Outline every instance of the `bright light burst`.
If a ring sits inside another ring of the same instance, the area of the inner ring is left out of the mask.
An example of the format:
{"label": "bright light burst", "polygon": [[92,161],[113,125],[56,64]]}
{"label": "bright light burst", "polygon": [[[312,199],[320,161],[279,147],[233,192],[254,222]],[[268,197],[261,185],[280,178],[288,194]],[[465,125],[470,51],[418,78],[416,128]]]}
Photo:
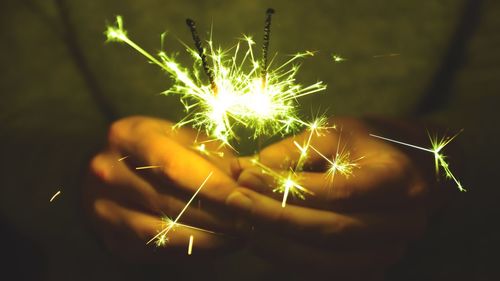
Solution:
{"label": "bright light burst", "polygon": [[345,145],[341,148],[340,144],[342,131],[340,131],[338,140],[337,141],[337,146],[336,151],[334,155],[331,159],[327,157],[322,153],[312,146],[311,147],[315,152],[325,160],[326,160],[328,164],[328,168],[326,172],[326,176],[329,180],[332,185],[336,174],[339,173],[347,178],[352,175],[355,168],[360,168],[360,166],[357,162],[365,157],[363,156],[358,158],[354,160],[351,160],[351,156]]}
{"label": "bright light burst", "polygon": [[305,199],[305,193],[312,195],[314,194],[300,184],[300,178],[299,173],[304,170],[304,166],[309,156],[309,149],[312,148],[311,143],[313,136],[319,136],[323,135],[324,131],[330,129],[334,129],[336,126],[328,126],[328,121],[326,117],[320,117],[309,123],[299,120],[295,121],[304,127],[310,132],[301,145],[295,141],[293,142],[299,151],[299,156],[296,163],[290,167],[286,175],[283,175],[255,159],[251,160],[253,164],[261,168],[263,173],[272,176],[276,182],[276,187],[272,192],[283,193],[282,207],[285,207],[288,198],[290,194],[295,197],[302,199]]}
{"label": "bright light burst", "polygon": [[289,170],[286,175],[284,175],[263,164],[256,159],[251,159],[251,163],[262,169],[262,173],[271,176],[276,181],[276,186],[273,190],[273,192],[283,193],[282,207],[285,207],[289,194],[292,194],[292,196],[297,197],[301,199],[305,199],[304,193],[312,195],[314,194],[299,184],[299,179],[296,172],[292,169]]}
{"label": "bright light burst", "polygon": [[224,157],[224,152],[215,150],[209,150],[206,145],[206,142],[197,143],[196,140],[192,147],[192,149],[193,149],[202,155],[209,156],[216,156],[222,158]]}
{"label": "bright light burst", "polygon": [[463,192],[467,191],[462,185],[449,168],[449,164],[446,160],[446,156],[441,153],[442,149],[447,145],[457,136],[462,132],[460,132],[451,137],[445,137],[439,138],[437,135],[432,137],[429,133],[429,136],[432,148],[426,148],[407,143],[392,139],[372,134],[370,136],[374,137],[395,143],[403,145],[432,153],[434,156],[435,163],[436,175],[439,175],[441,167],[444,171],[445,177],[453,180],[456,184],[458,189]]}
{"label": "bright light burst", "polygon": [[346,61],[347,60],[343,57],[337,54],[332,54],[332,58],[335,63],[338,63]]}
{"label": "bright light burst", "polygon": [[[108,26],[106,32],[107,40],[125,43],[143,55],[150,61],[169,73],[174,81],[174,85],[164,93],[168,95],[173,94],[179,95],[188,115],[176,125],[180,126],[190,124],[195,128],[205,130],[207,134],[225,144],[230,145],[230,141],[237,138],[234,131],[235,126],[247,128],[252,130],[254,139],[264,135],[289,134],[300,127],[301,122],[297,114],[297,98],[322,91],[327,86],[319,81],[306,87],[296,83],[295,77],[299,68],[297,60],[304,57],[314,55],[313,52],[298,53],[276,68],[272,68],[273,60],[262,70],[262,64],[254,55],[253,48],[256,42],[249,36],[245,36],[234,46],[226,51],[215,47],[211,38],[207,42],[209,48],[205,57],[204,48],[201,56],[197,50],[187,47],[187,51],[191,54],[195,61],[195,65],[191,71],[178,64],[172,56],[167,55],[164,51],[160,51],[157,58],[143,49],[129,38],[123,26],[123,19],[118,15],[115,26]],[[213,83],[205,83],[200,76],[203,65],[202,60],[207,58],[210,63],[210,73],[213,77]]]}
{"label": "bright light burst", "polygon": [[[157,247],[165,246],[169,241],[167,234],[172,231],[174,231],[179,227],[204,232],[204,233],[217,234],[216,232],[204,229],[177,222],[166,216],[162,218],[162,224],[163,222],[161,234],[156,236],[154,240]],[[170,229],[169,231],[165,231],[166,229]]]}

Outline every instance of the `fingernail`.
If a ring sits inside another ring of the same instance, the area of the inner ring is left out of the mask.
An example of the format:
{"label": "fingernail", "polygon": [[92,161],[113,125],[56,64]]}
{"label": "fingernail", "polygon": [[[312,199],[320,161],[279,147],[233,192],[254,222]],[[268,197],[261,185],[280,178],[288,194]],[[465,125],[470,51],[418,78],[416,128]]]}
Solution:
{"label": "fingernail", "polygon": [[226,203],[230,206],[246,211],[250,211],[252,208],[252,204],[253,206],[252,200],[240,192],[236,191],[233,191],[228,197],[226,201]]}

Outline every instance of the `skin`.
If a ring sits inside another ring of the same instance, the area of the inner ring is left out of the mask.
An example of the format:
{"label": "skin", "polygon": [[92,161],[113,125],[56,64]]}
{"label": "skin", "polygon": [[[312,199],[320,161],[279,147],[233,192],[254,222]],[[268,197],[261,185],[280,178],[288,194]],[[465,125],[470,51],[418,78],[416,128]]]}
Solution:
{"label": "skin", "polygon": [[[168,121],[143,117],[129,117],[116,122],[110,129],[108,147],[94,157],[90,164],[89,181],[85,189],[84,204],[88,217],[109,249],[125,257],[133,256],[138,260],[185,256],[189,235],[195,235],[196,250],[210,255],[246,244],[250,249],[266,258],[276,266],[295,267],[295,271],[321,276],[337,276],[347,280],[381,280],[386,269],[401,258],[408,244],[423,233],[431,207],[428,197],[434,181],[432,160],[411,151],[371,137],[369,133],[385,133],[376,128],[391,127],[393,132],[403,133],[414,132],[413,128],[383,120],[335,119],[335,125],[343,131],[341,146],[348,145],[352,160],[364,156],[358,163],[360,168],[354,170],[354,175],[348,178],[338,173],[332,182],[326,176],[325,160],[311,152],[303,172],[299,173],[300,183],[315,194],[304,200],[289,198],[286,208],[281,207],[281,195],[270,192],[275,184],[274,179],[264,174],[250,162],[248,157],[237,158],[227,149],[223,158],[202,155],[191,148],[194,139],[204,140],[192,129],[171,130],[172,124]],[[198,227],[223,232],[230,235],[215,235],[181,227],[170,233],[168,246],[159,249],[145,246],[145,242],[155,235],[161,227],[159,217],[164,213],[174,218],[210,172],[214,173],[197,197],[203,202],[200,209],[195,201],[180,221]],[[305,132],[266,147],[259,154],[260,162],[284,174],[293,166],[299,155],[294,140],[301,144],[310,132]],[[328,158],[335,154],[340,130],[332,129],[312,138],[312,145]],[[146,170],[135,170],[134,166],[157,165],[162,168]],[[208,147],[216,151],[218,144],[210,143]],[[116,161],[123,156],[129,156],[123,161]]]}
{"label": "skin", "polygon": [[[334,119],[338,130],[330,130],[312,139],[311,145],[330,159],[336,152],[340,128],[343,132],[341,146],[348,144],[352,159],[360,159],[353,175],[348,177],[337,173],[333,181],[326,174],[326,161],[316,153],[310,151],[304,172],[297,174],[300,184],[315,194],[304,200],[289,198],[286,208],[281,208],[282,194],[270,192],[276,184],[275,179],[267,175],[253,165],[248,158],[239,158],[239,166],[235,168],[239,185],[247,187],[236,189],[241,194],[230,198],[229,204],[245,210],[242,214],[250,219],[254,231],[248,238],[255,241],[255,251],[285,267],[295,265],[303,269],[310,278],[311,271],[320,276],[330,273],[347,280],[375,280],[383,278],[384,271],[402,257],[408,244],[421,236],[425,229],[429,203],[427,196],[433,180],[431,166],[422,164],[424,160],[433,161],[409,153],[401,148],[369,136],[370,132],[377,132],[374,126],[368,127],[369,122],[352,119]],[[310,133],[306,131],[295,137],[288,138],[266,148],[259,153],[260,162],[285,176],[299,157],[299,151],[294,143],[304,144]]]}
{"label": "skin", "polygon": [[[231,231],[230,226],[233,219],[219,208],[224,204],[224,200],[237,184],[229,175],[230,162],[232,158],[230,151],[225,151],[226,157],[214,163],[209,157],[205,158],[192,149],[193,140],[197,138],[197,133],[189,129],[172,129],[173,123],[162,120],[137,116],[123,119],[114,123],[109,130],[108,146],[90,161],[88,181],[84,190],[83,202],[87,216],[108,249],[126,259],[143,260],[158,260],[185,255],[190,235],[196,236],[196,250],[200,253],[220,250],[235,242],[228,238],[178,226],[169,235],[168,247],[156,248],[153,243],[146,247],[145,243],[163,229],[164,225],[160,218],[166,216],[175,219],[188,200],[210,173],[212,175],[195,200],[179,222],[210,230],[224,232]],[[138,171],[134,168],[151,165],[160,167]],[[217,149],[217,143],[208,143],[208,149]],[[203,137],[198,137],[198,141],[203,141]],[[127,156],[122,162],[118,159]]]}

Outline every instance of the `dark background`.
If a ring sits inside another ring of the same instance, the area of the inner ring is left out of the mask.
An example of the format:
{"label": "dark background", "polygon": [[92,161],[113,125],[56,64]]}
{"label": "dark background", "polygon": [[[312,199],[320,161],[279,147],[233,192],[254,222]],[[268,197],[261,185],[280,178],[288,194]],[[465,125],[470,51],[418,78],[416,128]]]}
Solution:
{"label": "dark background", "polygon": [[[390,278],[396,280],[494,280],[499,253],[498,202],[498,120],[500,64],[499,44],[500,6],[498,1],[465,0],[399,1],[175,1],[169,0],[127,1],[45,1],[25,0],[0,2],[0,64],[3,69],[0,81],[0,269],[6,280],[138,280],[164,278],[174,271],[170,266],[130,265],[116,260],[102,249],[80,214],[80,189],[88,159],[104,144],[107,126],[114,120],[134,113],[179,120],[183,113],[177,98],[157,95],[171,85],[170,78],[123,44],[105,44],[104,29],[118,13],[124,16],[125,26],[132,38],[146,49],[154,52],[160,48],[160,33],[169,30],[165,46],[168,52],[177,52],[183,65],[190,66],[191,62],[178,40],[191,44],[190,34],[184,23],[186,17],[196,18],[201,35],[206,36],[212,24],[215,43],[229,48],[241,34],[253,34],[258,45],[261,41],[264,13],[267,7],[276,8],[271,37],[271,54],[287,55],[306,50],[320,51],[313,57],[305,60],[298,79],[305,84],[321,80],[329,84],[326,93],[301,99],[303,112],[306,116],[327,110],[329,114],[359,116],[373,114],[399,118],[419,118],[433,121],[453,132],[465,128],[455,144],[462,147],[464,169],[459,176],[470,192],[456,194],[441,216],[435,218],[425,238],[413,245],[406,258],[391,271]],[[260,259],[247,259],[236,254],[214,260],[214,278],[235,280],[233,273],[243,271],[248,280],[262,278],[266,268]],[[331,54],[335,52],[348,60],[338,63],[332,61]],[[63,193],[50,204],[50,198],[59,189]]]}

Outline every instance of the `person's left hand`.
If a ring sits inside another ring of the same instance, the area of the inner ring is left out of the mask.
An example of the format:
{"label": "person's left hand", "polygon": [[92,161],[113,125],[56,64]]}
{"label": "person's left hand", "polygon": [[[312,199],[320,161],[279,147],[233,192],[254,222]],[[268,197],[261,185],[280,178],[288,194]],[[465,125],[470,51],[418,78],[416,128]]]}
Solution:
{"label": "person's left hand", "polygon": [[[338,174],[330,181],[325,172],[325,160],[310,149],[305,171],[299,171],[295,177],[300,185],[313,192],[314,196],[306,195],[306,200],[295,199],[290,195],[286,207],[282,208],[281,201],[283,194],[271,193],[277,179],[265,173],[247,158],[241,158],[235,170],[239,170],[238,184],[248,188],[239,188],[228,200],[229,205],[239,207],[251,226],[247,228],[247,235],[254,240],[256,249],[279,266],[293,266],[309,272],[326,272],[345,278],[368,280],[379,278],[387,268],[401,257],[408,243],[422,234],[426,224],[426,213],[425,196],[434,178],[427,176],[433,167],[410,156],[407,150],[369,136],[373,129],[363,122],[355,119],[336,120],[337,126],[343,128],[343,140],[348,140],[351,160],[363,157],[351,178]],[[310,133],[306,131],[300,135],[288,138],[264,149],[258,155],[260,162],[286,177],[299,158],[300,152],[294,142],[303,145]],[[331,130],[321,137],[313,136],[311,145],[331,160],[338,150],[339,131]]]}

